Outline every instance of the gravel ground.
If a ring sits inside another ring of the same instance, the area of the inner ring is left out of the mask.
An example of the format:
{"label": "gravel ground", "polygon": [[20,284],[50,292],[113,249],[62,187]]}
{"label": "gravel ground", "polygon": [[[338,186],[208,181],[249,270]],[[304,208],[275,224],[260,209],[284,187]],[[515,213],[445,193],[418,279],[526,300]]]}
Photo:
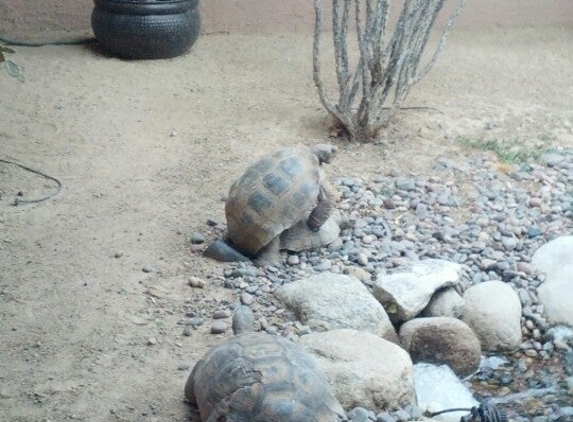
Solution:
{"label": "gravel ground", "polygon": [[[478,398],[499,403],[515,421],[573,421],[573,415],[570,401],[573,370],[573,352],[556,347],[550,324],[543,315],[543,307],[538,301],[536,291],[543,279],[530,264],[531,257],[540,246],[561,235],[570,234],[573,224],[573,152],[564,150],[543,154],[536,165],[532,159],[519,165],[508,166],[505,173],[496,172],[497,162],[480,157],[460,163],[447,159],[438,159],[436,166],[444,172],[444,177],[417,178],[398,175],[381,176],[369,183],[357,178],[339,177],[335,184],[341,196],[339,207],[343,213],[343,230],[339,242],[316,251],[293,254],[283,253],[284,266],[259,269],[249,264],[239,264],[225,272],[224,286],[240,291],[239,296],[243,304],[258,306],[263,318],[263,328],[270,332],[291,335],[304,335],[309,329],[290,319],[271,294],[276,287],[307,275],[324,271],[347,272],[357,275],[367,284],[379,272],[391,272],[412,261],[430,258],[437,258],[457,262],[465,266],[467,286],[489,280],[502,280],[513,285],[517,291],[523,307],[522,323],[523,343],[518,351],[504,357],[504,364],[495,369],[485,368],[466,380]],[[463,190],[446,175],[464,171],[471,174],[470,189]],[[227,328],[219,319],[211,327],[215,334]],[[456,211],[462,206],[469,208],[468,216]],[[276,325],[269,323],[279,314],[283,320]],[[386,414],[379,414],[378,421],[388,420]],[[418,411],[410,409],[409,415],[415,416]],[[217,229],[222,233],[224,228],[221,223]]]}

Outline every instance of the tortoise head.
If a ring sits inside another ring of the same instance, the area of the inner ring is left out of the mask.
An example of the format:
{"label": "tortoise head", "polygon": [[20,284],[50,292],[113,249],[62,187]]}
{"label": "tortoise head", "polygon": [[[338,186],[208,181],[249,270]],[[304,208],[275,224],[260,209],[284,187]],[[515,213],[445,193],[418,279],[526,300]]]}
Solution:
{"label": "tortoise head", "polygon": [[313,154],[317,157],[320,164],[326,163],[330,163],[336,154],[337,150],[337,147],[331,144],[316,144],[310,148]]}
{"label": "tortoise head", "polygon": [[232,323],[233,333],[236,335],[248,332],[254,331],[254,317],[253,313],[249,307],[244,305],[238,306],[233,315]]}

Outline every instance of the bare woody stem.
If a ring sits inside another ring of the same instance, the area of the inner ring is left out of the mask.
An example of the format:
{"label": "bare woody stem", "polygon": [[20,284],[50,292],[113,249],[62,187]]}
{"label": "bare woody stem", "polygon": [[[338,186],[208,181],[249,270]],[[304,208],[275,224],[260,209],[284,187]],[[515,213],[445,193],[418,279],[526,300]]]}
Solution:
{"label": "bare woody stem", "polygon": [[[420,69],[421,59],[425,52],[432,28],[446,0],[405,0],[393,33],[389,33],[390,0],[332,0],[332,34],[338,102],[334,102],[328,94],[323,79],[320,59],[321,53],[322,13],[321,0],[314,0],[315,16],[313,55],[313,76],[322,104],[334,118],[335,124],[342,127],[351,140],[370,141],[376,137],[381,128],[388,124],[402,106],[412,87],[426,75],[435,63],[455,22],[467,0],[459,0],[443,31],[435,49],[426,65]],[[356,63],[351,70],[349,55],[349,22],[353,14],[355,24],[355,32],[358,45]]]}

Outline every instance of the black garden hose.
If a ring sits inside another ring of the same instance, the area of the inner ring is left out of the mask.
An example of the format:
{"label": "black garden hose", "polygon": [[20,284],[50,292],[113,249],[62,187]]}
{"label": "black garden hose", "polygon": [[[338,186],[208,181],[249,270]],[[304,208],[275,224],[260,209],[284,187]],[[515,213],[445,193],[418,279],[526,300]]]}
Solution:
{"label": "black garden hose", "polygon": [[29,204],[38,203],[49,199],[57,195],[61,191],[62,187],[62,183],[56,178],[34,169],[11,160],[5,159],[0,158],[0,162],[3,163],[16,166],[24,170],[41,176],[46,179],[55,182],[56,188],[52,193],[46,196],[40,198],[32,199],[23,199],[18,196],[13,200],[12,205],[16,206],[24,204]]}
{"label": "black garden hose", "polygon": [[482,403],[478,406],[470,408],[452,408],[430,413],[430,418],[444,413],[464,411],[470,412],[468,415],[461,418],[460,422],[507,422],[508,418],[504,410],[491,404]]}

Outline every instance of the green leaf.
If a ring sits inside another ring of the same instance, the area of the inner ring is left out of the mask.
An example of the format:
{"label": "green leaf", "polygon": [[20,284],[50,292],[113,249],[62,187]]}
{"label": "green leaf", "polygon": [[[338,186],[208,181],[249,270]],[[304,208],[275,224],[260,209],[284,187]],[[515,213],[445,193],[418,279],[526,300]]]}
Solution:
{"label": "green leaf", "polygon": [[17,64],[10,60],[6,60],[5,62],[5,66],[9,75],[18,78],[21,76],[20,68]]}

